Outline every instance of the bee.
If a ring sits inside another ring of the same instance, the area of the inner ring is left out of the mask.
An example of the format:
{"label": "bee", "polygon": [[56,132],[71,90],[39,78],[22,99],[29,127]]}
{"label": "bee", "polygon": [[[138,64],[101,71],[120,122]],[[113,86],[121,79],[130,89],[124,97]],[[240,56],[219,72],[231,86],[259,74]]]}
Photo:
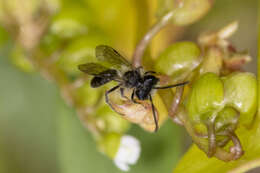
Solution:
{"label": "bee", "polygon": [[128,98],[124,94],[125,88],[133,89],[131,96],[131,101],[136,104],[139,104],[136,99],[141,100],[149,100],[151,104],[155,126],[154,132],[158,130],[158,121],[155,114],[155,109],[152,98],[151,94],[152,90],[160,89],[164,89],[171,88],[184,85],[189,82],[185,82],[172,85],[164,86],[156,86],[159,82],[159,78],[155,76],[156,72],[152,71],[148,71],[144,72],[142,67],[134,68],[130,62],[129,62],[115,50],[108,46],[104,45],[100,45],[96,47],[95,52],[98,63],[90,63],[82,64],[78,66],[79,70],[87,74],[94,76],[91,81],[90,84],[92,88],[96,88],[101,86],[111,81],[115,81],[119,84],[105,92],[105,100],[107,104],[111,107],[108,95],[113,92],[120,88],[121,97]]}

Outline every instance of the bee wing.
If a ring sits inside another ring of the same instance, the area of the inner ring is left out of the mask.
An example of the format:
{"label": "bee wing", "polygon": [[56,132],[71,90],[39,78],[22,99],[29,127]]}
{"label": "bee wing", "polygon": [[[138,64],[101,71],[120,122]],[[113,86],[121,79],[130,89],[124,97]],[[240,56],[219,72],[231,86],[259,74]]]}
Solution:
{"label": "bee wing", "polygon": [[98,76],[101,73],[110,69],[108,68],[96,63],[85,63],[87,64],[82,64],[78,66],[79,70],[90,75]]}
{"label": "bee wing", "polygon": [[114,69],[121,70],[125,69],[129,70],[132,69],[131,63],[130,63],[122,56],[115,50],[109,46],[104,45],[100,45],[96,47],[96,58],[103,63],[108,66],[109,66]]}

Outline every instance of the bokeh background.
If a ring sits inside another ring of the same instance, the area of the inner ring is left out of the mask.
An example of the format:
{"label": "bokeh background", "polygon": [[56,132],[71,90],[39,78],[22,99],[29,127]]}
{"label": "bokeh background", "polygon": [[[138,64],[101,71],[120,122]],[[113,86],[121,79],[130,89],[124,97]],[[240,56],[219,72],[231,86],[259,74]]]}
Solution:
{"label": "bokeh background", "polygon": [[[97,147],[90,134],[82,125],[78,119],[74,110],[68,107],[60,96],[58,88],[51,82],[45,80],[37,72],[28,74],[18,69],[10,60],[12,53],[13,42],[7,33],[0,26],[0,140],[0,172],[7,173],[55,173],[59,172],[64,173],[90,173],[95,172],[102,173],[111,172],[115,173],[121,171],[115,167],[111,160],[97,151]],[[246,66],[246,70],[256,73],[257,37],[257,0],[217,0],[211,11],[202,19],[194,24],[184,28],[178,28],[178,37],[174,36],[171,41],[188,40],[196,41],[197,37],[202,31],[209,30],[216,30],[235,20],[239,20],[239,29],[231,39],[234,45],[240,50],[248,50],[253,58],[253,62]],[[153,134],[143,131],[140,127],[133,125],[128,133],[136,137],[141,141],[142,149],[141,157],[137,164],[133,166],[130,172],[139,173],[171,172],[176,164],[191,142],[189,138],[182,127],[177,126],[168,120],[157,133]],[[128,18],[132,13],[127,14],[128,11],[123,9],[134,10],[130,8],[128,3],[121,3],[122,10],[118,13],[120,22],[116,29],[116,33],[111,34],[113,39],[119,38],[118,43],[113,43],[115,47],[129,56],[133,50],[135,40],[130,38],[141,33],[135,34],[131,29],[122,25],[129,23],[123,19]],[[108,0],[101,0],[95,4],[100,5],[99,10],[99,16],[106,15],[114,12],[115,8],[112,8],[114,4],[119,3],[119,0],[108,3]],[[91,6],[88,6],[88,0],[82,1],[63,0],[65,4],[74,4],[81,3],[82,8],[86,8],[86,14]],[[113,33],[113,24],[104,23],[109,32]],[[91,18],[95,20],[95,13],[91,14]],[[148,27],[149,23],[143,22],[147,25],[144,30]],[[60,9],[67,10],[68,6]],[[150,3],[155,3],[154,0]]]}

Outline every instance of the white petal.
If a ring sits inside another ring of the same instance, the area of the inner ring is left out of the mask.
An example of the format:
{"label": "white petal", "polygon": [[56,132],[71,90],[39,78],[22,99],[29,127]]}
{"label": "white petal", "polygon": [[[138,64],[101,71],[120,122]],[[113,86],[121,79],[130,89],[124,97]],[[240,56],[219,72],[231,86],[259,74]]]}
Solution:
{"label": "white petal", "polygon": [[129,168],[128,164],[115,160],[114,161],[115,165],[120,169],[123,171],[129,171],[130,167]]}
{"label": "white petal", "polygon": [[140,145],[139,141],[135,138],[131,136],[126,135],[126,136],[121,137],[120,144],[119,148],[114,159],[115,164],[122,170],[124,171],[128,171],[129,169],[129,165],[135,164],[139,158],[141,149],[140,150]]}

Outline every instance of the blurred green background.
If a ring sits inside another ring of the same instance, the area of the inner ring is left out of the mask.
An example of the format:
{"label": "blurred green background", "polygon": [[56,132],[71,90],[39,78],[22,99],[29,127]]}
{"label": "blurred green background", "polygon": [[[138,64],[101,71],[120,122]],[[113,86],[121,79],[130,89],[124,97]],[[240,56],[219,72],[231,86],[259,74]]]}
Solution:
{"label": "blurred green background", "polygon": [[[108,158],[97,151],[96,145],[90,134],[82,125],[78,119],[74,110],[66,106],[64,102],[60,96],[58,88],[52,83],[45,80],[37,73],[26,74],[14,66],[10,61],[11,48],[14,44],[1,28],[0,40],[6,40],[1,42],[0,55],[0,172],[7,173],[40,173],[42,172],[55,173],[59,172],[64,173],[120,172]],[[182,37],[178,40],[195,40],[201,31],[216,29],[220,28],[234,20],[239,20],[239,27],[238,31],[232,38],[232,42],[236,45],[239,50],[248,50],[253,58],[253,62],[247,65],[246,69],[252,72],[256,72],[257,39],[257,0],[217,0],[213,8],[206,16],[198,22],[186,28],[183,28],[184,32]],[[134,124],[128,133],[136,137],[141,141],[142,149],[141,157],[137,164],[133,166],[130,172],[140,173],[149,172],[171,172],[174,167],[190,143],[190,139],[182,128],[168,121],[155,135],[144,131],[139,127]],[[122,26],[121,32],[111,36],[113,39],[120,38],[121,42],[131,40],[132,35],[128,33],[130,29]],[[130,43],[122,44],[124,43],[114,45],[128,54],[133,50]],[[105,6],[103,11],[99,11],[101,16],[113,11],[113,8]],[[109,30],[113,30],[113,26],[109,24],[103,24],[108,26],[103,28]],[[122,8],[127,9],[129,4],[123,3]],[[121,21],[127,14],[120,13]],[[124,34],[128,35],[128,38],[121,38]],[[130,46],[124,50],[123,46]],[[94,16],[91,20],[95,20]]]}

